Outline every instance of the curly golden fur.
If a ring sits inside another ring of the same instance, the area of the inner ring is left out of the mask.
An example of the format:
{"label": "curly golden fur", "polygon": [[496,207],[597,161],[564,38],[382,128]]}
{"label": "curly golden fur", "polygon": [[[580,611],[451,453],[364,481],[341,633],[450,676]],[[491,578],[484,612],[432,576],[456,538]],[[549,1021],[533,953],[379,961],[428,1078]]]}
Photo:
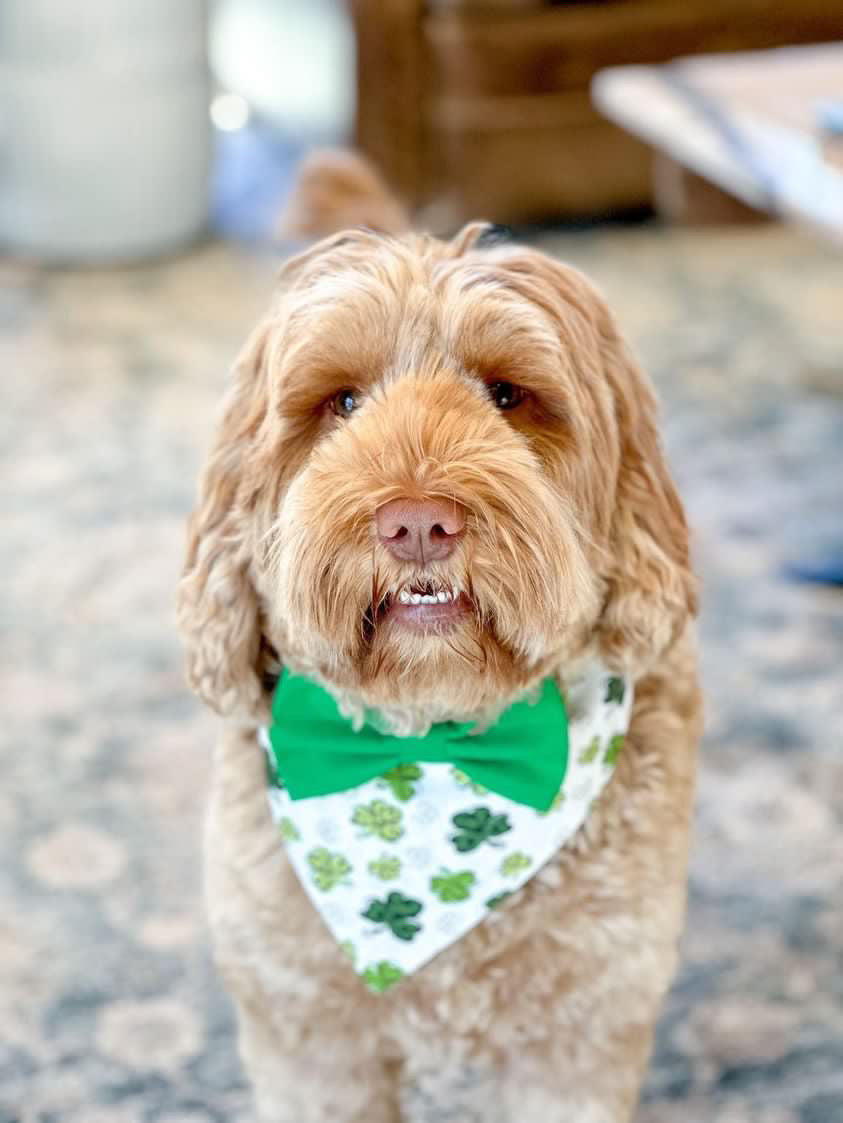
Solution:
{"label": "curly golden fur", "polygon": [[[192,516],[179,608],[192,686],[227,722],[215,764],[206,840],[208,902],[218,959],[239,1010],[242,1048],[263,1123],[394,1123],[433,1099],[448,1104],[450,1120],[622,1123],[632,1117],[659,1003],[672,975],[683,912],[686,852],[700,711],[690,619],[697,609],[684,515],[661,450],[653,389],[629,352],[603,299],[579,272],[529,248],[478,244],[485,227],[475,223],[447,243],[422,235],[350,230],[328,238],[284,266],[273,304],[239,358]],[[350,970],[296,881],[271,824],[255,727],[266,717],[269,684],[280,663],[312,675],[332,691],[350,716],[376,706],[397,733],[423,733],[433,720],[490,718],[548,674],[569,681],[594,654],[637,679],[632,726],[614,777],[577,837],[500,911],[386,996],[370,996]],[[449,631],[417,634],[395,625],[388,606],[419,566],[392,556],[374,533],[375,511],[395,498],[444,500],[466,511],[466,529],[450,557],[424,565],[422,576],[465,590],[470,608]],[[523,402],[505,412],[496,409],[487,388],[502,379],[524,390]],[[338,417],[330,403],[347,388],[360,406]]]}

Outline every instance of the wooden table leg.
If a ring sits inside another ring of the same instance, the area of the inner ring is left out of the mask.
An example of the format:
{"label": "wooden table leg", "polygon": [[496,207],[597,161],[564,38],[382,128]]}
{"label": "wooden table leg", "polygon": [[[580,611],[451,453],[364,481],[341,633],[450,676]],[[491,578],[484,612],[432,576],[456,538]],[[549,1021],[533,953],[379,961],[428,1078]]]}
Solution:
{"label": "wooden table leg", "polygon": [[715,225],[745,223],[755,223],[768,220],[769,216],[749,206],[683,166],[662,152],[656,150],[653,155],[652,170],[653,201],[657,213],[667,221],[690,225]]}

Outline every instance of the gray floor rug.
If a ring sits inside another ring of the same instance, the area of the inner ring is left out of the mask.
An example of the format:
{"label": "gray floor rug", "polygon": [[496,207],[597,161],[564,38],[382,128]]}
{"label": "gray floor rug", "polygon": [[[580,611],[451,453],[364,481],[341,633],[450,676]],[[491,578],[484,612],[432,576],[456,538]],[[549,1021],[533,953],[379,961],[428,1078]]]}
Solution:
{"label": "gray floor rug", "polygon": [[[73,272],[0,264],[0,353],[4,378],[0,457],[4,496],[0,606],[4,620],[0,888],[0,1123],[246,1123],[249,1095],[237,1062],[232,1013],[210,963],[200,903],[199,830],[214,723],[185,692],[172,612],[186,511],[228,364],[269,293],[275,260],[213,244],[177,261],[130,270]],[[762,228],[722,234],[668,234],[652,229],[544,237],[545,247],[591,272],[607,292],[663,395],[669,451],[694,524],[696,557],[706,585],[701,629],[708,707],[683,968],[664,1010],[639,1122],[653,1123],[838,1123],[843,1119],[843,895],[840,840],[843,809],[843,594],[785,580],[786,563],[840,541],[843,530],[843,399],[812,387],[843,387],[843,260],[804,236]]]}

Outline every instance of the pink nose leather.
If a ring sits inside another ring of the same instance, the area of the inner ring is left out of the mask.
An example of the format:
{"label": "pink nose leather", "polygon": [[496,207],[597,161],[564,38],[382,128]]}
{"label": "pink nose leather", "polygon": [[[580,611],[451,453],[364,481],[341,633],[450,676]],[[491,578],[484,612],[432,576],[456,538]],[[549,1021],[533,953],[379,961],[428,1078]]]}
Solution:
{"label": "pink nose leather", "polygon": [[380,542],[398,559],[423,564],[431,561],[445,559],[452,553],[465,527],[465,510],[454,501],[396,499],[381,506],[375,513],[376,528]]}

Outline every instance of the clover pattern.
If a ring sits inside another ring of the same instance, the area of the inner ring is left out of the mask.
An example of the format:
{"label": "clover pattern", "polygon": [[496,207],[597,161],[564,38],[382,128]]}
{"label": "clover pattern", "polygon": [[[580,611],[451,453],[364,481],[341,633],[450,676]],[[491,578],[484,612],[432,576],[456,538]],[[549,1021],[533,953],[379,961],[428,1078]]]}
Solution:
{"label": "clover pattern", "polygon": [[456,783],[471,790],[473,794],[480,796],[484,796],[488,794],[488,789],[472,780],[465,772],[455,767],[451,767],[451,774]]}
{"label": "clover pattern", "polygon": [[277,766],[273,751],[266,751],[266,773],[269,786],[279,791],[283,791],[285,786]]}
{"label": "clover pattern", "polygon": [[623,703],[626,690],[625,682],[622,678],[614,676],[608,679],[605,700],[606,703],[615,703],[619,705]]}
{"label": "clover pattern", "polygon": [[286,816],[280,819],[278,826],[282,837],[287,843],[298,841],[302,838],[298,829],[290,818]]}
{"label": "clover pattern", "polygon": [[493,840],[512,829],[508,816],[504,814],[493,814],[487,807],[478,807],[470,811],[459,812],[453,816],[452,821],[458,832],[450,838],[458,851],[462,853],[470,852],[486,842],[492,845],[500,845]]}
{"label": "clover pattern", "polygon": [[[276,810],[277,830],[290,846],[289,858],[309,885],[325,922],[336,935],[341,951],[370,990],[379,995],[449,942],[450,938],[504,903],[546,858],[542,840],[559,828],[540,826],[541,817],[568,805],[572,822],[579,804],[599,789],[602,761],[614,762],[624,741],[617,732],[621,713],[601,698],[606,711],[617,715],[609,728],[594,727],[571,745],[571,773],[545,812],[514,806],[489,792],[472,801],[483,789],[455,766],[400,764],[358,789],[336,795],[336,803],[299,807],[280,792]],[[441,798],[439,784],[444,781],[446,794]]]}
{"label": "clover pattern", "polygon": [[381,994],[401,980],[404,976],[404,972],[396,965],[388,961],[382,961],[376,964],[366,967],[362,974],[362,978],[367,987],[375,993]]}
{"label": "clover pattern", "polygon": [[378,858],[370,860],[367,867],[370,873],[381,880],[387,881],[396,879],[400,876],[402,868],[402,864],[399,858],[384,854]]}
{"label": "clover pattern", "polygon": [[330,851],[326,848],[321,847],[313,850],[306,856],[310,868],[313,881],[317,888],[324,892],[328,892],[341,883],[347,883],[347,878],[353,869],[347,859],[341,854]]}
{"label": "clover pattern", "polygon": [[379,786],[389,787],[394,798],[402,802],[408,802],[416,794],[416,785],[423,775],[423,770],[418,764],[410,763],[402,763],[384,774],[379,781]]}
{"label": "clover pattern", "polygon": [[585,748],[580,753],[578,757],[578,762],[582,764],[590,764],[596,759],[600,751],[600,740],[596,735]]}
{"label": "clover pattern", "polygon": [[452,872],[444,868],[439,874],[431,879],[431,889],[442,903],[453,903],[467,900],[470,896],[472,888],[476,881],[476,875],[471,871]]}
{"label": "clover pattern", "polygon": [[375,799],[368,803],[355,807],[352,817],[352,822],[363,830],[365,834],[374,835],[387,842],[393,842],[398,840],[404,832],[402,811],[383,800]]}
{"label": "clover pattern", "polygon": [[423,906],[422,902],[405,896],[397,891],[393,891],[382,901],[377,899],[371,902],[361,915],[376,924],[386,926],[397,939],[410,942],[421,930],[421,925],[415,922],[414,918],[422,912]]}
{"label": "clover pattern", "polygon": [[346,940],[339,943],[339,947],[344,956],[354,965],[356,961],[357,955],[356,949],[352,940]]}
{"label": "clover pattern", "polygon": [[506,856],[501,862],[500,871],[504,877],[515,877],[530,867],[532,863],[532,859],[526,854],[520,851],[516,851]]}
{"label": "clover pattern", "polygon": [[612,737],[604,754],[603,761],[606,766],[614,766],[623,747],[625,742],[625,737],[621,733]]}
{"label": "clover pattern", "polygon": [[494,895],[486,900],[485,904],[490,910],[498,908],[504,901],[512,895],[512,891],[503,891],[498,894]]}

